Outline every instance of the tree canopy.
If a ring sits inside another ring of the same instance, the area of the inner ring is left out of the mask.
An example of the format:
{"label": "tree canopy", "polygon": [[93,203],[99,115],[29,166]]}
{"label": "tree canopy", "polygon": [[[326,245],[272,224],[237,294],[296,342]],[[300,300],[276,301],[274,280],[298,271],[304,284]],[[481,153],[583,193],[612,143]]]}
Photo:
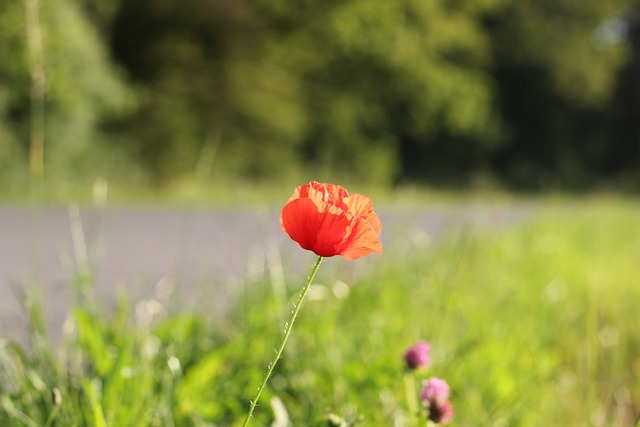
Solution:
{"label": "tree canopy", "polygon": [[[484,178],[514,188],[585,188],[602,183],[640,189],[640,158],[638,138],[638,3],[633,0],[408,0],[286,1],[280,0],[115,0],[51,0],[39,3],[45,85],[45,173],[75,179],[97,172],[108,178],[160,185],[189,176],[204,162],[213,164],[212,179],[275,179],[293,176],[311,176],[328,179],[346,178],[380,184],[414,181],[438,185],[469,185]],[[0,177],[18,185],[28,179],[25,169],[29,154],[34,63],[29,56],[28,35],[31,30],[25,1],[0,3]]]}

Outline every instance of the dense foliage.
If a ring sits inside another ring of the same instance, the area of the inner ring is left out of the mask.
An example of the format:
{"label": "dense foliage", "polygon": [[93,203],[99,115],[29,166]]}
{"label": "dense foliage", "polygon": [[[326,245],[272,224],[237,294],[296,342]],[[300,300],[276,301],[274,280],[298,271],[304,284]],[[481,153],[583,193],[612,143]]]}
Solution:
{"label": "dense foliage", "polygon": [[[306,175],[320,178],[346,178],[385,184],[407,181],[464,185],[488,180],[524,188],[584,188],[603,181],[633,189],[639,188],[640,152],[638,141],[638,64],[640,52],[637,0],[493,0],[471,1],[367,0],[286,2],[279,0],[230,1],[226,0],[118,0],[49,0],[1,3],[0,9],[0,177],[18,187],[26,183],[30,138],[33,127],[33,86],[38,74],[45,77],[45,172],[49,178],[75,179],[99,176],[144,184],[165,184],[212,169],[208,179],[240,178],[259,179]],[[27,4],[38,5],[39,20],[29,16]],[[42,55],[34,55],[33,41],[42,41]]]}

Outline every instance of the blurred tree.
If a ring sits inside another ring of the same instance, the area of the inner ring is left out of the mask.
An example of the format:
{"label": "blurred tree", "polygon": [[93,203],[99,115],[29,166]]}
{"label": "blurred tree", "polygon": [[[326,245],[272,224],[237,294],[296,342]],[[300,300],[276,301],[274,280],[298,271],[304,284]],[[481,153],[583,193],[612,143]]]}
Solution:
{"label": "blurred tree", "polygon": [[493,74],[495,79],[499,110],[506,126],[506,142],[495,159],[494,166],[508,181],[524,187],[541,189],[550,184],[574,188],[591,184],[598,172],[598,164],[604,153],[610,148],[603,121],[611,98],[617,72],[625,60],[626,46],[618,41],[612,42],[601,30],[624,11],[625,0],[507,0],[485,17],[486,27],[492,38],[493,54]]}
{"label": "blurred tree", "polygon": [[[64,176],[68,179],[86,177],[88,171],[100,170],[106,159],[114,153],[102,138],[103,132],[102,126],[108,118],[123,114],[133,106],[134,98],[124,83],[117,69],[111,63],[104,45],[75,2],[68,0],[51,0],[40,3],[39,17],[42,28],[43,72],[46,77],[45,98],[45,175],[50,179]],[[20,184],[13,180],[26,176],[18,171],[26,169],[27,150],[29,145],[30,76],[32,64],[28,61],[26,8],[22,2],[0,2],[0,139],[0,162],[8,166],[0,171],[4,179],[12,179],[12,185]]]}
{"label": "blurred tree", "polygon": [[[479,141],[491,126],[491,84],[484,70],[490,48],[475,19],[480,7],[471,7],[472,2],[418,1],[353,0],[333,4],[329,8],[321,1],[297,30],[295,40],[306,45],[318,45],[309,50],[316,58],[304,58],[310,124],[305,143],[308,157],[334,175],[342,170],[369,181],[388,182],[398,177],[434,177],[441,173],[442,158],[435,155],[434,146],[461,141],[472,136]],[[456,146],[452,151],[465,150],[465,146]],[[296,22],[296,15],[287,19],[291,23]],[[443,142],[443,135],[449,136],[451,141]],[[279,1],[263,2],[279,5]]]}
{"label": "blurred tree", "polygon": [[609,119],[609,127],[610,143],[602,153],[602,161],[599,173],[605,177],[612,180],[623,189],[636,191],[640,190],[640,2],[636,0],[629,9],[626,17],[620,17],[612,21],[608,30],[609,37],[615,41],[627,37],[631,45],[631,54],[629,60],[619,74],[616,87],[615,96],[611,104]]}
{"label": "blurred tree", "polygon": [[[612,144],[610,109],[617,81],[616,108],[636,105],[627,87],[634,87],[633,61],[621,75],[629,44],[616,27],[630,22],[628,5],[637,0],[348,0],[308,0],[293,3],[282,0],[81,0],[50,0],[42,3],[46,77],[46,165],[51,174],[83,176],[105,163],[104,156],[129,155],[129,162],[106,162],[112,165],[136,166],[157,183],[167,183],[193,173],[200,166],[213,167],[214,177],[259,179],[306,175],[322,179],[352,178],[376,184],[404,180],[467,184],[478,176],[496,176],[522,187],[541,188],[548,184],[585,185],[601,174],[612,177],[617,169],[630,164],[619,157],[635,151],[632,133],[621,132]],[[24,7],[18,2],[0,3],[0,138],[0,165],[15,163],[15,155],[26,160],[30,77],[26,52]],[[632,131],[632,116],[616,123]]]}
{"label": "blurred tree", "polygon": [[193,171],[203,150],[210,141],[221,141],[214,167],[217,176],[241,176],[256,178],[286,173],[299,166],[293,150],[300,138],[304,117],[298,93],[299,83],[295,70],[286,67],[286,54],[273,41],[264,24],[246,2],[193,0],[186,2],[174,0],[159,2],[147,0],[124,0],[113,22],[112,46],[117,59],[126,66],[135,82],[144,88],[144,101],[139,114],[130,121],[128,129],[132,138],[128,146],[160,180],[172,179]]}
{"label": "blurred tree", "polygon": [[320,171],[333,175],[347,174],[369,181],[387,183],[399,177],[435,177],[442,171],[443,158],[433,155],[445,143],[450,151],[467,153],[474,150],[473,143],[484,143],[496,129],[492,114],[492,87],[486,68],[490,47],[477,18],[479,12],[492,2],[459,2],[406,0],[391,2],[383,0],[353,0],[345,2],[307,1],[304,6],[292,7],[281,0],[262,0],[260,14],[269,16],[277,25],[298,61],[303,78],[308,123],[304,137],[304,156]]}
{"label": "blurred tree", "polygon": [[224,172],[239,172],[241,176],[262,177],[303,170],[316,176],[348,177],[387,183],[408,169],[423,175],[430,165],[442,165],[442,158],[407,155],[413,145],[437,144],[442,135],[450,135],[451,151],[463,153],[495,129],[492,108],[491,82],[486,70],[490,48],[476,15],[493,2],[456,2],[404,0],[396,2],[355,0],[344,2],[308,1],[296,5],[278,0],[248,2],[212,1],[174,1],[124,0],[113,24],[113,48],[117,58],[147,90],[147,103],[131,124],[135,151],[161,177],[176,176],[194,166],[208,134],[222,135],[217,168]]}
{"label": "blurred tree", "polygon": [[28,127],[29,123],[29,105],[30,75],[28,67],[28,57],[26,44],[25,15],[25,6],[20,2],[1,2],[0,7],[0,178],[7,187],[25,187],[28,183],[28,176],[27,158],[29,139]]}

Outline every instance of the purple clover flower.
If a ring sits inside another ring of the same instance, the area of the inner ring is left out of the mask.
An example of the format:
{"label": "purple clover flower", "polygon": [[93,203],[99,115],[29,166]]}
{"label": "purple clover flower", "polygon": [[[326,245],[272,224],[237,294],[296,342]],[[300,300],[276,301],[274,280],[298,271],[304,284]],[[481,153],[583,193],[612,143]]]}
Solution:
{"label": "purple clover flower", "polygon": [[417,343],[408,349],[404,356],[405,361],[409,369],[414,370],[416,369],[430,366],[431,362],[430,353],[431,345],[424,341],[418,341]]}
{"label": "purple clover flower", "polygon": [[428,380],[423,382],[423,388],[420,396],[426,408],[428,419],[439,424],[448,424],[453,418],[453,408],[451,404],[448,400],[450,393],[450,388],[446,381],[435,377],[433,377]]}
{"label": "purple clover flower", "polygon": [[435,423],[444,425],[450,423],[453,419],[454,412],[451,403],[447,400],[437,400],[430,403],[428,407],[428,419]]}
{"label": "purple clover flower", "polygon": [[420,399],[427,401],[444,400],[448,399],[450,392],[449,386],[446,381],[435,377],[433,377],[428,380],[423,382],[423,389],[420,395]]}

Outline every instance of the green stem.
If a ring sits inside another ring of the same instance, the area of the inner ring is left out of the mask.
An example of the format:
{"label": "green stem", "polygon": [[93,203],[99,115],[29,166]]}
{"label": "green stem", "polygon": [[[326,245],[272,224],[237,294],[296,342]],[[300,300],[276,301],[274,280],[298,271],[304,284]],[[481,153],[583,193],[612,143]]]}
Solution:
{"label": "green stem", "polygon": [[30,104],[31,133],[29,153],[30,167],[30,177],[33,183],[38,183],[37,187],[41,187],[43,183],[44,159],[45,115],[45,97],[46,77],[44,64],[43,31],[40,19],[40,0],[25,0],[26,31],[31,79]]}
{"label": "green stem", "polygon": [[409,413],[409,426],[417,426],[419,423],[419,403],[417,397],[417,391],[415,377],[413,372],[406,372],[404,376],[405,390],[408,413]]}
{"label": "green stem", "polygon": [[321,255],[315,263],[304,287],[295,303],[289,320],[285,325],[284,333],[280,344],[276,352],[275,358],[269,365],[266,373],[258,389],[256,397],[251,402],[249,411],[243,424],[243,427],[247,427],[249,424],[258,401],[278,361],[282,356],[286,343],[293,328],[293,325],[298,315],[303,301],[318,270],[323,259]]}

